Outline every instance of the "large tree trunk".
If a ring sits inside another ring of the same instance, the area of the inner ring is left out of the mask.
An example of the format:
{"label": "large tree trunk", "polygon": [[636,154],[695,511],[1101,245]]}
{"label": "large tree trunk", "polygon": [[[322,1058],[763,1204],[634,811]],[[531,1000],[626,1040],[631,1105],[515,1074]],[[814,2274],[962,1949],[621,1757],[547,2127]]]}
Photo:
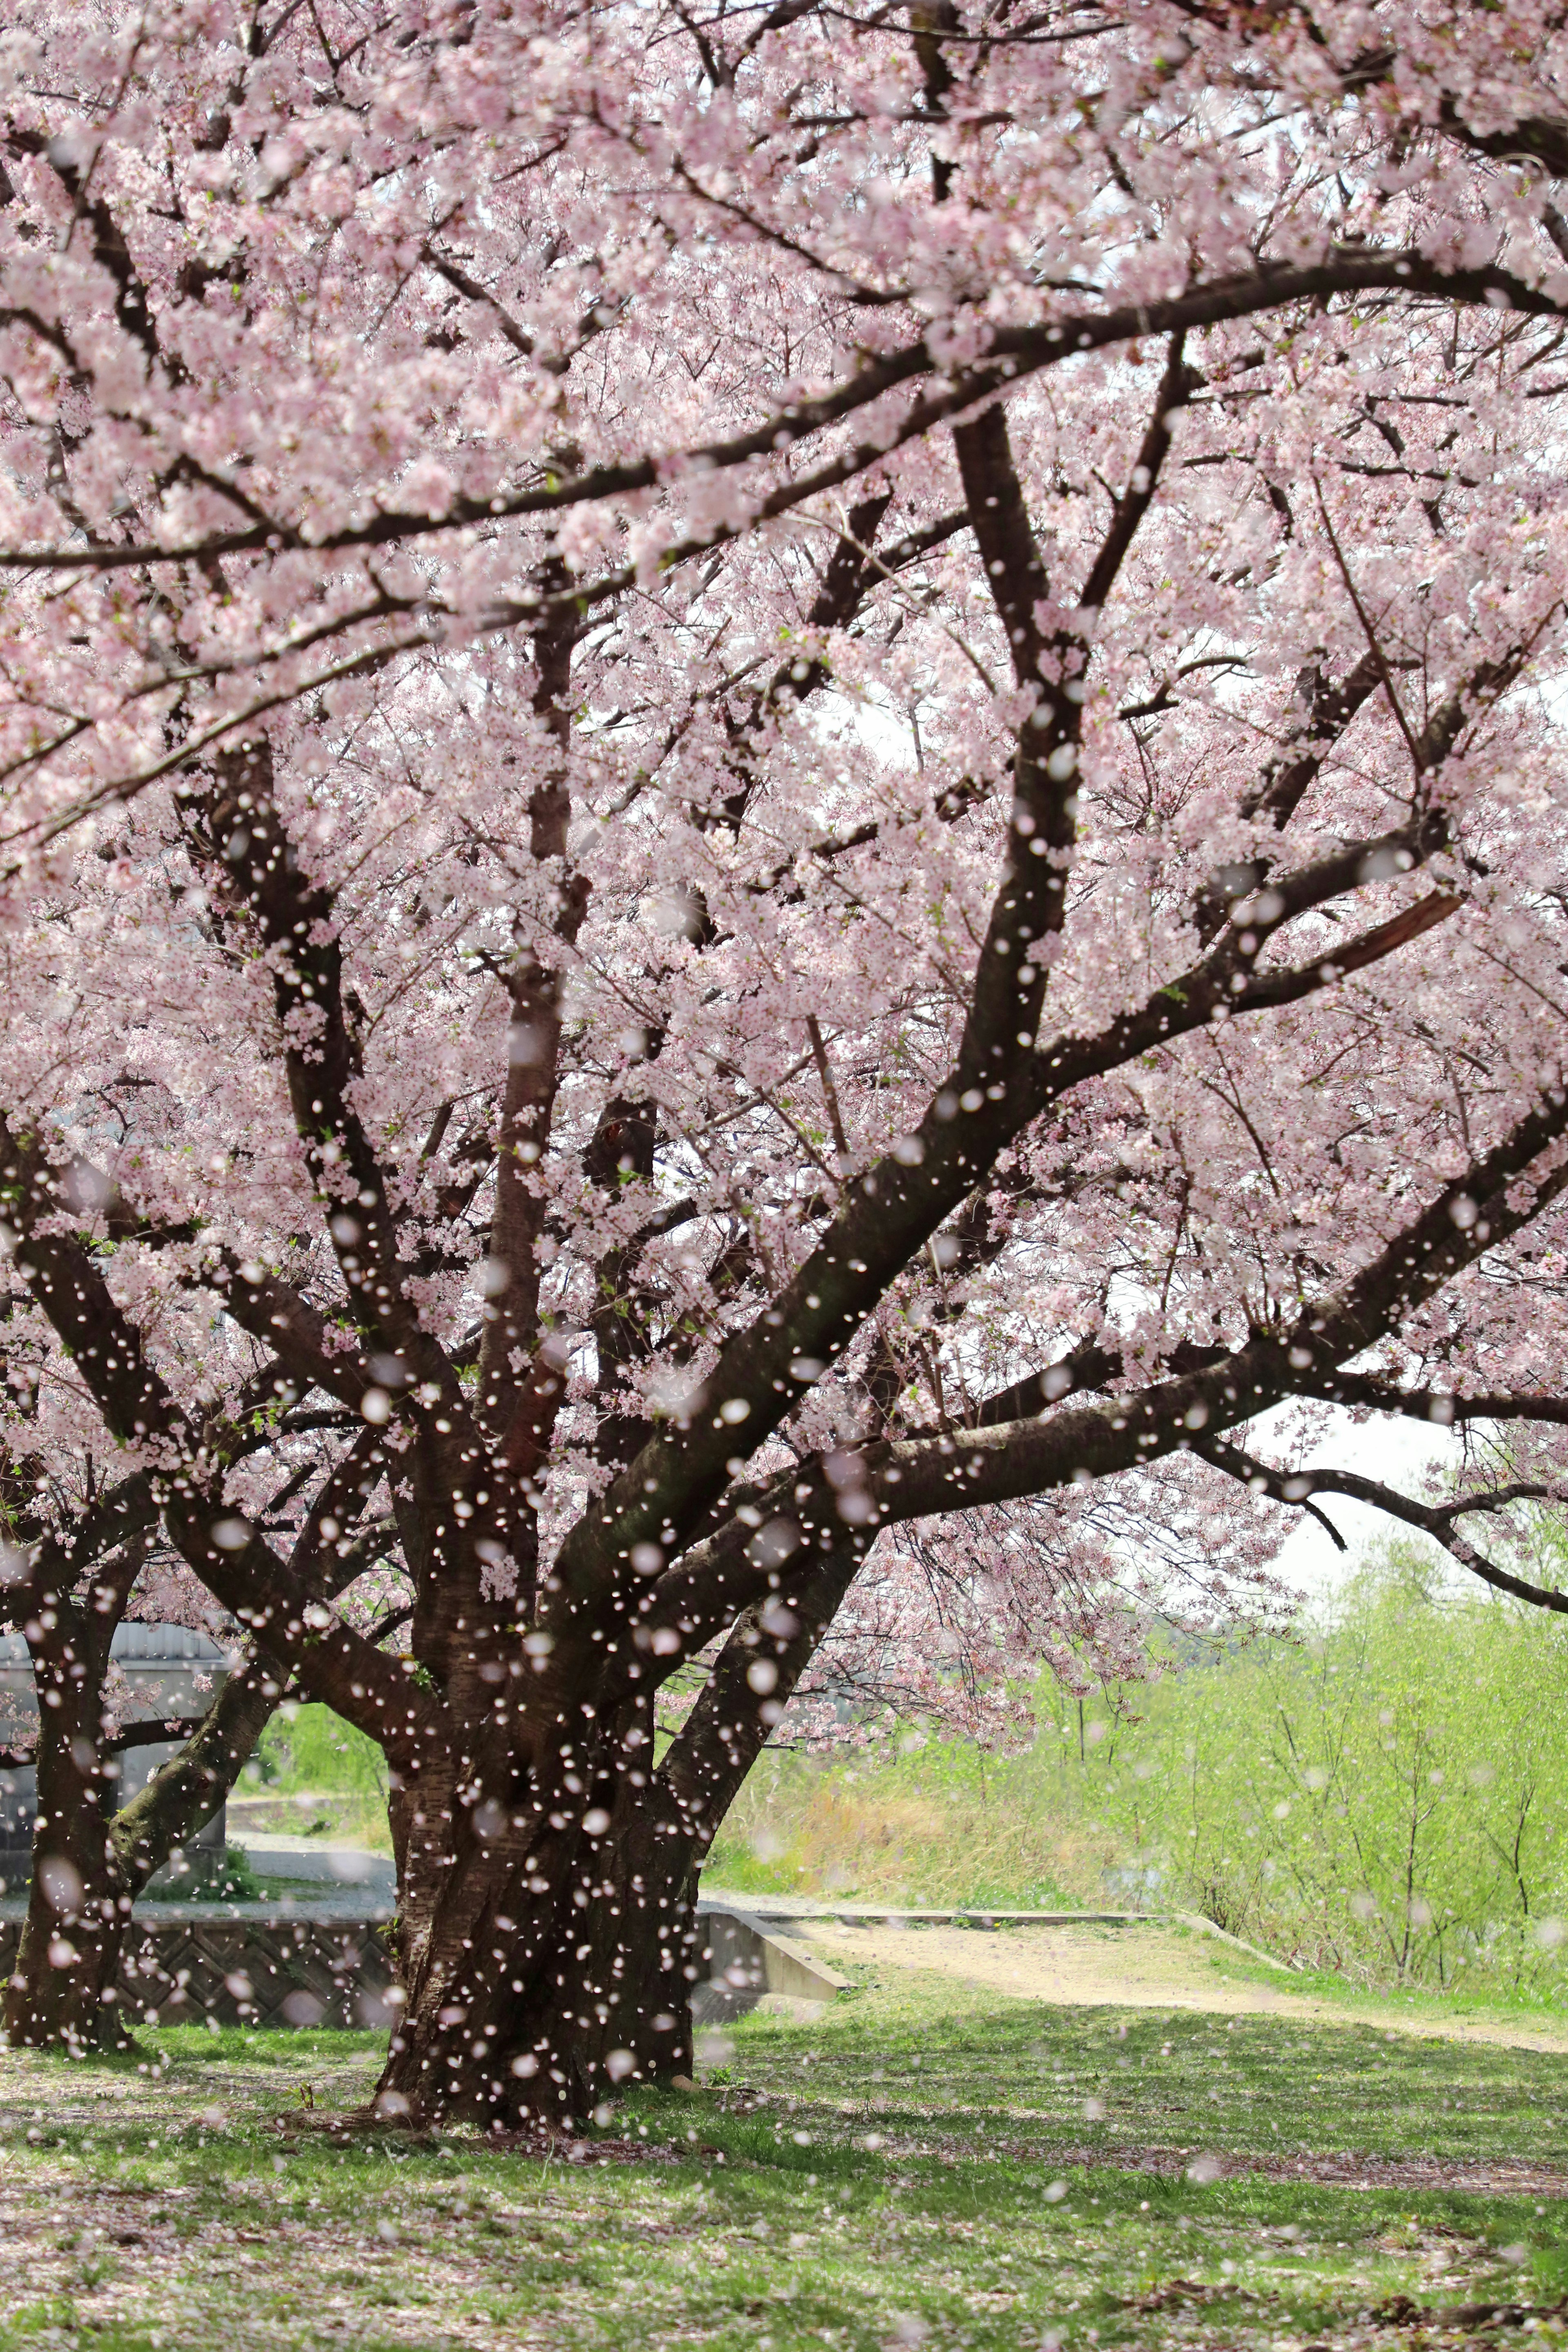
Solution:
{"label": "large tree trunk", "polygon": [[[689,1995],[700,1970],[694,1902],[697,1866],[705,1844],[660,1781],[622,1771],[612,1789],[598,1771],[585,1790],[564,1788],[570,1766],[557,1775],[556,1801],[515,1827],[493,1803],[435,1805],[441,1788],[458,1786],[458,1771],[427,1767],[420,1775],[419,1822],[406,1805],[394,1832],[399,1846],[401,1962],[405,2003],[375,2101],[383,2116],[473,2121],[498,2128],[584,2117],[628,2079],[658,2079],[690,2070]],[[458,1825],[456,1839],[426,1835],[442,1810]]]}
{"label": "large tree trunk", "polygon": [[394,1837],[398,1854],[405,2013],[393,2038],[375,2103],[384,2116],[476,2122],[498,2130],[585,2118],[626,2084],[689,2074],[692,2063],[691,1992],[704,1976],[705,1939],[697,1913],[698,1874],[713,1837],[853,1578],[865,1545],[851,1538],[831,1558],[803,1565],[797,1590],[760,1614],[748,1611],[736,1624],[689,1720],[658,1770],[651,1770],[651,1705],[646,1699],[619,1707],[608,1727],[534,1759],[534,1790],[545,1770],[553,1794],[512,1815],[493,1798],[472,1801],[485,1775],[450,1757],[421,1768],[416,1789],[394,1789]]}

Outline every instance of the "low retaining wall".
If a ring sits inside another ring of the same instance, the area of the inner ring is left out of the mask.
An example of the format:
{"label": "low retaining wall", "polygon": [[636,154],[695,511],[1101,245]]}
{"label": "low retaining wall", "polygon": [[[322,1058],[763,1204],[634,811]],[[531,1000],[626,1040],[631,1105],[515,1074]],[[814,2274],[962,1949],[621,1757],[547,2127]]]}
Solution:
{"label": "low retaining wall", "polygon": [[717,1906],[699,1898],[699,1920],[707,1929],[707,1979],[694,1989],[692,2005],[693,2021],[700,2025],[722,2021],[748,2011],[766,1994],[822,2003],[832,2000],[850,1981],[811,1952],[749,1912]]}
{"label": "low retaining wall", "polygon": [[[340,2027],[386,2028],[396,2014],[389,1898],[346,1891],[335,1901],[301,1896],[250,1905],[145,1903],[136,1909],[116,1990],[130,2021],[272,2028]],[[849,1982],[787,1932],[789,1922],[832,1916],[868,1924],[958,1924],[979,1929],[1029,1926],[1105,1925],[1131,1927],[1162,1924],[1161,1915],[1145,1913],[987,1911],[816,1903],[808,1898],[700,1896],[697,1911],[707,1939],[698,1958],[705,1971],[693,1990],[693,2018],[699,2025],[723,2022],[742,2014],[766,1996],[826,2004]],[[23,1906],[14,1898],[0,1901],[0,1982],[10,1976],[19,1942]],[[1194,1914],[1163,1916],[1240,1948],[1284,1974],[1290,1967]],[[335,1867],[335,1857],[321,1855],[322,1875]]]}
{"label": "low retaining wall", "polygon": [[393,1860],[358,1849],[331,1846],[301,1838],[265,1837],[243,1832],[229,1838],[228,1852],[242,1858],[259,1879],[279,1882],[302,1893],[309,1887],[339,1889],[339,1901],[393,1900],[395,1895],[395,1871]]}
{"label": "low retaining wall", "polygon": [[1160,1925],[1167,1916],[1186,1919],[1188,1915],[1119,1910],[1052,1910],[981,1907],[973,1906],[907,1906],[792,1895],[735,1895],[718,1888],[700,1898],[700,1908],[741,1909],[763,1925],[831,1919],[843,1923],[920,1926],[953,1925],[983,1930],[1021,1927],[1141,1926]]}
{"label": "low retaining wall", "polygon": [[[1191,1931],[1225,1943],[1281,1973],[1294,1973],[1294,1965],[1227,1931],[1205,1916],[1187,1912],[1054,1911],[1005,1908],[887,1906],[857,1903],[818,1901],[811,1897],[760,1895],[744,1899],[747,1914],[764,1933],[795,1920],[831,1919],[845,1925],[917,1927],[947,1925],[981,1932],[1019,1927],[1104,1926],[1129,1928],[1175,1924]],[[716,1910],[733,1908],[733,1899],[717,1891],[699,1902]]]}
{"label": "low retaining wall", "polygon": [[[385,1997],[396,1979],[385,1918],[365,1916],[363,1906],[299,1906],[287,1912],[268,1906],[184,1906],[148,1904],[134,1915],[115,1990],[129,2023],[235,2025],[252,2028],[386,2027],[396,2011]],[[11,1976],[20,1938],[21,1920],[0,1917],[0,1979]]]}
{"label": "low retaining wall", "polygon": [[[387,2027],[396,2013],[389,1905],[360,1901],[209,1905],[139,1905],[128,1937],[116,1991],[130,2023],[205,2023],[251,2028]],[[818,2002],[830,2001],[847,1981],[815,1956],[745,1913],[699,1903],[700,1920],[707,1931],[706,1976],[693,1990],[693,2017],[701,2025],[744,2014],[767,1993]],[[9,1901],[0,1906],[0,1982],[11,1976],[20,1938],[23,1906]]]}

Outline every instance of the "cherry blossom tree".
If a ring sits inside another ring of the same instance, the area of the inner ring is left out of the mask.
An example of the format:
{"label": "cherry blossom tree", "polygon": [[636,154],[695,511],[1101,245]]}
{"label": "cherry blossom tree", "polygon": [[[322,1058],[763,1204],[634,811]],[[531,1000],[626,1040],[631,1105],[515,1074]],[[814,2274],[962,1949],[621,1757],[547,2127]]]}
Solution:
{"label": "cherry blossom tree", "polygon": [[[153,1481],[104,1447],[102,1426],[48,1328],[21,1292],[6,1318],[5,1550],[0,1622],[23,1633],[32,1667],[33,1708],[14,1709],[1,1761],[34,1770],[37,1792],[28,1907],[4,2005],[6,2037],[15,2043],[64,2046],[76,2053],[129,2039],[116,1979],[130,1911],[149,1881],[219,1809],[286,1690],[286,1671],[260,1647],[234,1641],[232,1622],[161,1534]],[[355,1601],[374,1600],[378,1577],[366,1564],[388,1539],[365,1509],[379,1486],[374,1433],[359,1423],[344,1444],[335,1429],[346,1416],[296,1409],[279,1397],[274,1360],[228,1362],[227,1395],[220,1402],[212,1358],[184,1362],[186,1394],[213,1462],[227,1465],[230,1496],[251,1503],[268,1533],[287,1535],[295,1570],[314,1580],[324,1601],[357,1584]],[[146,1714],[168,1692],[132,1692],[111,1657],[112,1635],[122,1622],[187,1627],[220,1639],[232,1654],[196,1713]],[[176,1750],[123,1800],[118,1790],[124,1751],[161,1737]],[[95,1186],[83,1197],[81,1162],[63,1173],[66,1208],[106,1213],[110,1230],[121,1229],[123,1204]],[[342,1535],[333,1542],[321,1525],[335,1511]],[[172,1334],[165,1317],[160,1335],[167,1365]]]}
{"label": "cherry blossom tree", "polygon": [[[912,6],[860,17],[804,0],[762,8],[293,7],[22,12],[5,47],[0,660],[9,1006],[0,1071],[15,1271],[186,1564],[300,1684],[384,1744],[392,1777],[405,1999],[380,2111],[549,2119],[688,2062],[696,1872],[717,1822],[803,1679],[905,1677],[967,1704],[933,1646],[931,1560],[996,1681],[1077,1640],[1115,1646],[1113,1559],[1157,1543],[1247,1604],[1297,1476],[1247,1426],[1285,1402],[1516,1425],[1550,1454],[1564,1383],[1563,533],[1555,428],[1568,294],[1563,35],[1545,7]],[[292,1398],[374,1432],[411,1612],[402,1650],[336,1611],[233,1493],[162,1327],[203,1313],[251,1341]],[[110,1280],[62,1173],[75,1154],[135,1209]],[[655,1739],[658,1691],[701,1657],[707,1679],[667,1749]]]}

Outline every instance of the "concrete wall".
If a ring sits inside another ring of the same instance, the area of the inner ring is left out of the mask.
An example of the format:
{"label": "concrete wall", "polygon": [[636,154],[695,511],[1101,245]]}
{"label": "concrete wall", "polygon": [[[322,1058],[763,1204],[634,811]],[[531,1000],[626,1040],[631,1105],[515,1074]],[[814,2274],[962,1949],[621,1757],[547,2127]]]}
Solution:
{"label": "concrete wall", "polygon": [[[151,1902],[137,1910],[115,1992],[130,2023],[214,2023],[254,2028],[386,2027],[396,2012],[389,1905],[361,1900],[300,1901],[290,1904],[182,1905]],[[818,2003],[831,2000],[847,1981],[811,1953],[742,1913],[702,1907],[704,1979],[693,1990],[693,2017],[700,2025],[721,2022],[742,2014],[768,1994]],[[0,1904],[0,1982],[15,1966],[24,1906],[14,1898]]]}
{"label": "concrete wall", "polygon": [[[115,1991],[129,2023],[204,2023],[256,2028],[386,2027],[396,2011],[385,1997],[395,1978],[386,1920],[364,1917],[353,1907],[310,1906],[310,1916],[260,1906],[153,1904],[133,1920]],[[0,1980],[9,1977],[15,1964],[22,1922],[16,1916],[0,1917]]]}
{"label": "concrete wall", "polygon": [[833,2000],[849,1982],[815,1954],[746,1911],[714,1906],[699,1898],[699,1917],[707,1933],[705,1948],[699,1957],[706,1962],[706,1975],[693,1991],[693,2017],[699,2024],[721,2022],[746,2012],[766,1995],[822,2003]]}
{"label": "concrete wall", "polygon": [[[130,1687],[129,1720],[186,1719],[203,1713],[229,1670],[229,1653],[207,1636],[183,1627],[123,1622],[114,1631],[110,1660]],[[0,1895],[26,1887],[30,1872],[30,1852],[37,1805],[36,1774],[30,1766],[0,1769]],[[21,1633],[0,1633],[0,1714],[11,1727],[5,1737],[30,1739],[37,1712],[28,1653]],[[138,1793],[157,1769],[176,1752],[177,1743],[154,1740],[125,1750],[116,1758],[121,1802]],[[153,1883],[174,1888],[193,1866],[200,1870],[221,1859],[226,1840],[223,1808],[189,1844],[190,1865],[173,1864]]]}

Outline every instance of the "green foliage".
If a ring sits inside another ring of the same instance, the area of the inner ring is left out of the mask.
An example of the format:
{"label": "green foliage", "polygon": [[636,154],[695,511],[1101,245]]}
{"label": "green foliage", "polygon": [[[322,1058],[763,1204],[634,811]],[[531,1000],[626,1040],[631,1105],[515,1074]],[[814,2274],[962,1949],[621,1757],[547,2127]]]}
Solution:
{"label": "green foliage", "polygon": [[1055,1750],[1046,1743],[1028,1757],[1002,1761],[963,1740],[934,1740],[910,1729],[892,1751],[837,1762],[765,1752],[742,1790],[715,1843],[706,1876],[715,1885],[750,1893],[839,1893],[898,1903],[1054,1909],[1073,1907],[1114,1859],[1106,1832],[1089,1820],[1076,1783],[1064,1800],[1056,1789]]}
{"label": "green foliage", "polygon": [[279,1801],[276,1811],[268,1811],[265,1830],[300,1832],[384,1853],[390,1851],[386,1767],[381,1748],[323,1706],[287,1703],[269,1723],[236,1792],[242,1798],[270,1797]]}
{"label": "green foliage", "polygon": [[1563,1919],[1568,1913],[1568,1631],[1559,1620],[1494,1598],[1444,1593],[1422,1554],[1398,1548],[1361,1571],[1301,1640],[1260,1644],[1205,1670],[1169,1676],[1152,1695],[1145,1721],[1128,1729],[1086,1773],[1085,1798],[1121,1843],[1131,1883],[1182,1899],[1229,1929],[1288,1955],[1372,1982],[1505,1987],[1518,1998],[1561,1999]]}
{"label": "green foliage", "polygon": [[384,1803],[387,1790],[386,1768],[381,1748],[323,1705],[284,1705],[269,1722],[258,1747],[258,1779],[279,1794],[305,1791],[355,1797]]}
{"label": "green foliage", "polygon": [[257,1901],[262,1898],[263,1887],[247,1861],[242,1851],[231,1849],[226,1852],[221,1866],[211,1874],[195,1874],[183,1899],[194,1902],[234,1903]]}
{"label": "green foliage", "polygon": [[1154,1684],[1080,1706],[1053,1688],[1040,1695],[1041,1732],[1027,1754],[1002,1761],[963,1743],[906,1738],[899,1752],[827,1764],[791,1756],[766,1758],[726,1823],[710,1865],[709,1882],[744,1890],[849,1894],[892,1902],[1050,1908],[1078,1903],[1200,1910],[1225,1928],[1304,1965],[1376,1983],[1558,2004],[1566,1995],[1568,1871],[1568,1622],[1480,1592],[1454,1594],[1421,1551],[1397,1546],[1365,1565],[1300,1633],[1180,1665]]}

